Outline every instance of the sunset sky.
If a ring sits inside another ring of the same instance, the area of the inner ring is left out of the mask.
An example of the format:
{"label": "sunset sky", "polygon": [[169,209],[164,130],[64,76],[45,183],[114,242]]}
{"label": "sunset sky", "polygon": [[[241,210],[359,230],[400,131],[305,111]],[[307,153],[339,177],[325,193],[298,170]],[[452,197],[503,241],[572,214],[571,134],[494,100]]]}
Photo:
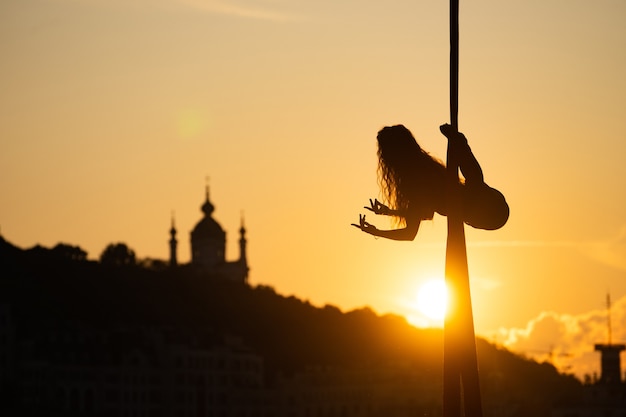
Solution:
{"label": "sunset sky", "polygon": [[[167,258],[171,212],[179,232],[179,260],[190,260],[189,232],[200,218],[207,176],[216,219],[228,233],[227,259],[238,258],[237,231],[243,211],[249,244],[250,283],[273,286],[280,294],[297,296],[316,305],[333,304],[346,311],[368,305],[379,313],[400,313],[416,324],[429,324],[416,310],[417,290],[426,281],[444,276],[446,218],[423,223],[414,242],[393,242],[374,238],[351,227],[370,198],[377,197],[375,133],[385,125],[404,123],[430,153],[445,160],[446,143],[437,126],[448,121],[448,2],[403,0],[10,0],[0,3],[0,234],[21,248],[62,242],[83,247],[94,260],[110,242],[126,242],[142,258]],[[479,2],[461,1],[460,103],[459,124],[482,165],[487,183],[503,191],[512,209],[508,225],[497,231],[466,230],[475,324],[478,335],[543,361],[551,357],[560,369],[578,373],[598,372],[599,359],[592,344],[607,341],[605,294],[612,296],[613,342],[626,342],[626,29],[625,0],[528,0],[517,3],[486,0]],[[367,216],[381,228],[390,226],[389,220]]]}

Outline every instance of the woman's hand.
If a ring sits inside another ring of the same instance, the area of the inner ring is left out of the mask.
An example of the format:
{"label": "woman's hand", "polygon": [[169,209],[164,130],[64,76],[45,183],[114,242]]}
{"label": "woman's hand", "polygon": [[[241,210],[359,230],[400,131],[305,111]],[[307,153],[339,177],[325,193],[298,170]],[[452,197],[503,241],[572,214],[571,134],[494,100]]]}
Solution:
{"label": "woman's hand", "polygon": [[390,208],[377,200],[376,198],[373,202],[372,199],[369,199],[370,205],[370,207],[365,206],[364,208],[373,212],[378,215],[392,215],[392,212]]}
{"label": "woman's hand", "polygon": [[457,131],[454,127],[449,124],[444,124],[440,126],[441,133],[449,140],[455,140],[463,144],[467,145],[467,140],[463,133]]}
{"label": "woman's hand", "polygon": [[351,225],[356,227],[360,229],[362,231],[376,236],[378,231],[378,229],[373,225],[365,221],[365,215],[360,214],[359,217],[359,224],[356,224],[352,223]]}

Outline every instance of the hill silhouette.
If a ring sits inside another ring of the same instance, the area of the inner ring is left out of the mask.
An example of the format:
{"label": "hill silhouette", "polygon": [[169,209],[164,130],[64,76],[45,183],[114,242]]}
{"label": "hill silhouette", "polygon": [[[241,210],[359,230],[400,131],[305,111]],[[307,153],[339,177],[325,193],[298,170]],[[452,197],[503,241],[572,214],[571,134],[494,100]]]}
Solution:
{"label": "hill silhouette", "polygon": [[[441,387],[442,353],[442,331],[438,329],[417,329],[400,316],[388,315],[380,316],[368,308],[344,312],[333,306],[317,307],[295,297],[280,296],[271,287],[260,285],[255,287],[227,282],[200,274],[189,266],[169,268],[158,262],[148,265],[110,265],[87,260],[80,248],[62,244],[49,250],[40,246],[23,251],[1,238],[0,244],[0,305],[10,305],[17,341],[30,340],[49,329],[61,326],[109,333],[115,329],[173,328],[182,337],[202,337],[217,340],[226,336],[237,338],[264,359],[267,383],[271,384],[280,376],[289,376],[311,369],[336,369],[381,368],[401,364],[417,371],[435,393]],[[503,407],[512,410],[510,415],[548,415],[552,405],[575,402],[582,384],[573,377],[559,374],[549,363],[536,363],[478,338],[477,345],[485,410]]]}

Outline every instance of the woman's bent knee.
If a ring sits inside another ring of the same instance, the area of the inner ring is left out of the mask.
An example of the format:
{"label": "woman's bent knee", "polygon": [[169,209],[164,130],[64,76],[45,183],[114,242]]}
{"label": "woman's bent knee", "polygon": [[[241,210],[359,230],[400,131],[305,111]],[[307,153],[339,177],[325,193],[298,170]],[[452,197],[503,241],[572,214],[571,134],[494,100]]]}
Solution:
{"label": "woman's bent knee", "polygon": [[504,226],[508,220],[510,212],[509,207],[503,194],[497,190],[485,185],[479,190],[473,190],[472,196],[465,201],[464,213],[465,223],[475,228],[487,230],[495,230]]}

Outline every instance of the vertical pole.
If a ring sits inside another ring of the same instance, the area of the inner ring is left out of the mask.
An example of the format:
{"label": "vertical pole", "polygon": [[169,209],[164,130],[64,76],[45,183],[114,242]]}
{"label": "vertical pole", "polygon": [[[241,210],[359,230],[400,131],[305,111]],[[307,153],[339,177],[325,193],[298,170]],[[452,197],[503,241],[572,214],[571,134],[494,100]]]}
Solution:
{"label": "vertical pole", "polygon": [[[448,231],[446,251],[446,281],[451,300],[444,326],[443,417],[482,417],[482,411],[477,362],[466,248],[462,212],[461,213],[462,202],[459,191],[458,162],[449,145],[447,155],[447,180]],[[451,124],[458,132],[458,84],[459,50],[459,0],[450,0],[450,100]]]}

